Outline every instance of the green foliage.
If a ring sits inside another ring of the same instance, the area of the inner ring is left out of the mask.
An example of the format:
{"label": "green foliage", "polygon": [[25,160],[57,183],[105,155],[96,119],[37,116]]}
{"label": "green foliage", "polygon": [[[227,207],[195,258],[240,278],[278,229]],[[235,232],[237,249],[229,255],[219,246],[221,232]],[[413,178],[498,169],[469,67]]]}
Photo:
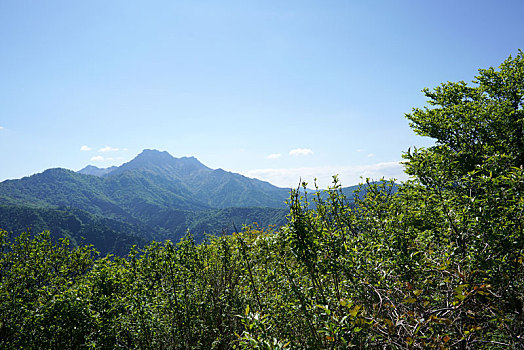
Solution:
{"label": "green foliage", "polygon": [[82,210],[71,208],[60,208],[32,207],[17,205],[0,205],[0,227],[17,235],[29,229],[34,232],[40,232],[46,230],[51,231],[51,238],[56,241],[60,238],[68,238],[73,246],[77,246],[85,244],[92,244],[103,254],[111,253],[125,256],[133,245],[144,246],[147,242],[152,240],[151,235],[147,228],[138,224],[132,224],[113,219],[96,216]]}
{"label": "green foliage", "polygon": [[288,210],[273,208],[233,208],[200,210],[196,211],[168,209],[158,210],[152,210],[142,214],[141,219],[144,223],[134,220],[128,221],[93,215],[83,210],[72,208],[33,207],[18,205],[0,205],[0,227],[17,235],[29,229],[35,232],[49,230],[53,239],[67,237],[74,246],[85,244],[92,244],[103,254],[114,254],[125,257],[133,245],[144,246],[154,239],[170,239],[174,241],[180,240],[187,231],[194,233],[196,241],[200,243],[204,240],[206,234],[213,235],[219,235],[225,232],[232,233],[235,225],[246,225],[255,222],[264,227],[285,225]]}
{"label": "green foliage", "polygon": [[1,280],[0,291],[0,346],[16,348],[66,348],[77,347],[84,342],[85,335],[89,333],[90,323],[89,311],[81,295],[79,281],[93,264],[94,251],[89,247],[70,249],[68,239],[62,239],[56,243],[52,243],[47,232],[36,235],[32,240],[27,232],[10,242],[6,231],[0,231],[1,254],[0,259],[0,276]]}

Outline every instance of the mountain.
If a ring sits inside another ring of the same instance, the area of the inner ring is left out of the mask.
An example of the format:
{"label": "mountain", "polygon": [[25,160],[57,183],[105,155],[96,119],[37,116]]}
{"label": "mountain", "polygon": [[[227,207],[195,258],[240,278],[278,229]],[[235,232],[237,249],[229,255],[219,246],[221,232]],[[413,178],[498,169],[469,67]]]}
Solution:
{"label": "mountain", "polygon": [[216,208],[221,209],[231,207],[255,207],[286,208],[285,201],[289,195],[289,189],[279,188],[266,182],[218,169],[214,170],[207,167],[192,157],[174,158],[166,152],[146,150],[130,161],[103,175],[89,175],[60,168],[49,169],[41,173],[17,180],[8,180],[0,183],[0,204],[23,204],[31,206],[39,206],[44,205],[74,207],[98,214],[127,218],[149,206],[157,207],[195,210]]}
{"label": "mountain", "polygon": [[148,172],[171,180],[184,178],[200,172],[208,173],[213,171],[204,165],[195,158],[193,157],[187,157],[175,158],[165,151],[161,152],[156,150],[145,149],[132,160],[111,171],[110,175],[114,176],[120,174],[133,170],[137,170],[143,172]]}
{"label": "mountain", "polygon": [[201,163],[194,157],[173,158],[169,153],[152,150],[145,150],[136,157],[104,176],[109,179],[116,178],[125,174],[131,174],[162,184],[187,198],[191,198],[194,202],[210,208],[245,207],[259,207],[286,208],[285,201],[289,195],[289,189],[280,188],[263,181],[246,177],[242,175],[218,169],[211,169]]}
{"label": "mountain", "polygon": [[102,176],[107,174],[111,172],[117,168],[118,167],[114,166],[107,168],[99,168],[95,166],[91,165],[89,165],[84,168],[78,171],[78,173],[87,175]]}
{"label": "mountain", "polygon": [[[69,237],[74,241],[80,241],[82,236],[86,238],[86,243],[104,244],[102,251],[113,251],[118,239],[104,241],[89,233],[89,227],[104,228],[115,236],[135,233],[123,241],[130,242],[149,241],[153,239],[168,239],[177,240],[189,230],[200,238],[204,232],[215,234],[232,231],[234,224],[238,227],[256,221],[262,226],[283,223],[287,213],[285,201],[289,195],[289,190],[274,186],[266,182],[218,169],[210,169],[193,157],[174,158],[169,153],[153,150],[145,150],[130,161],[120,166],[103,169],[91,165],[77,172],[61,168],[49,169],[41,173],[17,180],[8,180],[0,183],[0,205],[3,209],[0,227],[14,231],[30,226],[40,229],[50,228]],[[77,226],[65,224],[73,221],[81,223]],[[58,217],[70,218],[62,220]]]}
{"label": "mountain", "polygon": [[[211,234],[229,233],[255,221],[262,227],[284,225],[288,211],[285,201],[289,198],[290,189],[276,187],[269,183],[220,169],[211,169],[192,157],[175,158],[168,153],[155,150],[144,150],[132,160],[118,167],[102,168],[88,166],[77,172],[60,168],[48,169],[41,173],[15,180],[7,180],[0,183],[0,228],[19,233],[29,227],[34,232],[49,229],[55,237],[68,237],[74,243],[92,243],[103,253],[125,253],[132,244],[140,245],[153,240],[178,240],[189,230],[199,242],[204,238],[204,233]],[[348,200],[353,201],[357,186],[342,188]],[[320,192],[320,199],[327,200],[327,194]],[[308,191],[308,198],[312,197],[316,191]]]}
{"label": "mountain", "polygon": [[92,244],[104,255],[110,253],[121,255],[126,255],[133,245],[142,246],[153,239],[149,229],[144,225],[134,224],[94,215],[80,209],[68,208],[32,207],[19,205],[0,205],[0,228],[17,235],[29,229],[33,234],[46,230],[51,232],[54,239],[61,237],[68,238],[73,245]]}

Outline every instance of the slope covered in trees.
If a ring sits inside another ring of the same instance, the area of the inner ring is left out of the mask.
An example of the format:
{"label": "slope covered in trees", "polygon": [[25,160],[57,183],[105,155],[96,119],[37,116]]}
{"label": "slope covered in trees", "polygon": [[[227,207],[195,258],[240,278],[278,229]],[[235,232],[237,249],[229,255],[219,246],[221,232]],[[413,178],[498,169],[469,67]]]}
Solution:
{"label": "slope covered in trees", "polygon": [[[131,161],[120,166],[103,169],[89,166],[76,173],[66,169],[49,169],[41,173],[18,180],[10,180],[0,183],[0,228],[18,234],[29,228],[34,232],[50,230],[53,238],[68,237],[73,245],[81,242],[92,244],[103,253],[123,254],[132,245],[167,239],[178,241],[189,229],[200,243],[205,234],[216,235],[233,232],[235,227],[256,222],[262,227],[283,225],[288,211],[284,207],[290,190],[276,187],[268,183],[220,170],[212,170],[193,157],[174,158],[169,153],[152,150],[145,150]],[[352,198],[355,187],[343,189],[347,195]]]}
{"label": "slope covered in trees", "polygon": [[[220,170],[210,169],[192,157],[174,158],[166,152],[145,150],[123,166],[106,169],[87,167],[77,173],[66,169],[49,169],[41,173],[18,180],[10,180],[0,183],[0,205],[4,215],[0,217],[0,227],[16,234],[30,227],[33,231],[48,229],[54,238],[67,237],[74,244],[82,241],[95,245],[101,252],[121,254],[134,244],[166,239],[177,241],[190,229],[200,242],[206,234],[232,233],[235,225],[240,226],[257,221],[262,227],[284,224],[286,215],[285,202],[290,190],[276,187],[268,183]],[[70,225],[71,217],[75,217],[77,225]],[[129,242],[123,245],[114,242]]]}
{"label": "slope covered in trees", "polygon": [[16,236],[26,231],[36,233],[48,230],[53,233],[51,238],[56,241],[60,238],[67,238],[74,247],[89,244],[93,244],[102,255],[113,253],[121,256],[127,255],[132,246],[136,245],[142,247],[153,240],[150,228],[140,224],[132,224],[104,217],[93,215],[83,210],[71,208],[55,208],[0,205],[0,227]]}
{"label": "slope covered in trees", "polygon": [[170,242],[154,243],[139,251],[133,249],[127,258],[95,258],[90,248],[67,249],[67,241],[51,244],[46,234],[30,239],[26,234],[10,242],[5,232],[1,235],[0,346],[14,348],[106,348],[227,349],[329,349],[366,348],[417,349],[524,349],[524,237],[522,216],[524,209],[523,131],[524,55],[520,50],[516,57],[507,59],[498,69],[480,70],[472,86],[462,83],[447,83],[425,92],[430,106],[408,114],[415,132],[436,139],[436,146],[409,151],[404,155],[406,170],[413,178],[396,190],[390,182],[370,184],[362,195],[356,196],[354,204],[345,198],[337,181],[324,195],[296,190],[290,195],[288,224],[270,231],[248,226],[238,233],[209,239],[205,244],[196,244],[190,234],[177,245]]}

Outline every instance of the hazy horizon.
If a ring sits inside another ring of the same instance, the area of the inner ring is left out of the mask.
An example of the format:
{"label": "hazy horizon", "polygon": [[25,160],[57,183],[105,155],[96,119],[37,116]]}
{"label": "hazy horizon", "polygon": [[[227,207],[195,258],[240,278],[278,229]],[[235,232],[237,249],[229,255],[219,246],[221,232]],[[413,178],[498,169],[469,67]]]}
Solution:
{"label": "hazy horizon", "polygon": [[[296,179],[297,179],[294,184],[289,180],[290,185],[282,185],[280,186],[264,179],[259,176],[247,174],[240,174],[249,178],[253,178],[268,182],[278,187],[285,188],[295,188],[299,187],[302,181],[306,181],[308,184],[308,188],[313,189],[315,188],[315,178],[308,182],[308,179],[303,178],[299,175]],[[2,181],[11,180],[18,180],[25,177],[28,177],[39,174],[53,168],[61,168],[77,172],[79,172],[85,168],[92,166],[101,169],[106,169],[114,167],[117,168],[129,161],[124,162],[112,165],[106,167],[93,164],[87,164],[81,168],[73,169],[58,167],[53,167],[36,172],[31,174],[27,174],[19,178],[7,179]],[[361,173],[358,172],[358,169],[348,169],[351,171],[357,172],[362,177],[354,183],[343,183],[343,187],[349,187],[363,183],[366,181],[365,170]],[[325,182],[326,185],[320,187],[320,182],[317,178],[317,183],[321,189],[327,189],[333,182]],[[384,168],[390,166],[394,168],[398,163],[393,164],[384,164]],[[290,174],[291,181],[295,180],[295,174]],[[384,175],[383,178],[388,179],[393,179],[393,177]],[[406,178],[399,179],[395,178],[398,182],[406,180]],[[377,177],[370,177],[374,180],[381,180]],[[220,168],[211,168],[214,170],[218,169],[227,170],[219,167]],[[328,181],[332,180],[332,176],[337,174],[333,173]],[[182,157],[176,157],[174,158],[193,157],[191,156],[184,156]],[[300,173],[299,168],[296,173]],[[162,152],[164,150],[156,150]],[[198,161],[201,161],[197,158]]]}

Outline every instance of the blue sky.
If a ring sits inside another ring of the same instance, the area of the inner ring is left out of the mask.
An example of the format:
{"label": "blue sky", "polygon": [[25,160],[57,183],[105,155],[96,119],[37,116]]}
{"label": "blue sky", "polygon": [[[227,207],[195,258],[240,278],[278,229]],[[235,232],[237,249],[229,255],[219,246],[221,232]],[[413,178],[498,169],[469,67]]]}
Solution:
{"label": "blue sky", "polygon": [[409,127],[405,114],[426,103],[420,89],[449,81],[471,81],[479,68],[495,66],[524,46],[524,1],[330,1],[128,1],[52,1],[0,0],[0,181],[27,176],[55,166],[78,170],[88,164],[105,167],[129,161],[144,148],[164,150],[176,157],[194,156],[211,168],[220,168],[265,180],[282,187],[297,186],[300,177],[311,182],[316,176],[321,187],[327,187],[332,175],[338,173],[343,185],[354,185],[363,176],[404,179],[402,168],[398,163],[407,147],[432,145],[430,140],[417,137]]}

